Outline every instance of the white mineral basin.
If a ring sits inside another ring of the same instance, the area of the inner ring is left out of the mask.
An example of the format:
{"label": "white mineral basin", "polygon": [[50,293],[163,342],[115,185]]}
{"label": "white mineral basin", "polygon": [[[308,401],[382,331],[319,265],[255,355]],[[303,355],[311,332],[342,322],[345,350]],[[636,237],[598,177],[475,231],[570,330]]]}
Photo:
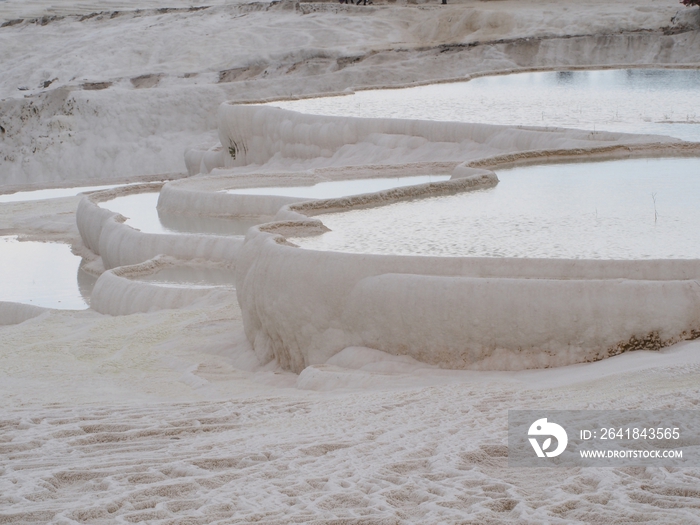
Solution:
{"label": "white mineral basin", "polygon": [[666,158],[625,160],[532,166],[497,171],[500,182],[496,187],[453,195],[403,201],[380,207],[315,216],[333,231],[319,236],[289,239],[294,243],[308,249],[365,253],[452,256],[612,259],[700,258],[700,158]]}
{"label": "white mineral basin", "polygon": [[235,274],[233,269],[219,268],[212,268],[201,266],[173,266],[164,268],[155,273],[131,278],[133,280],[141,281],[168,287],[185,288],[211,288],[220,287],[235,288]]}
{"label": "white mineral basin", "polygon": [[351,95],[269,103],[276,106],[305,113],[341,116],[420,119],[514,125],[575,128],[594,130],[668,135],[690,141],[700,141],[700,70],[649,69],[541,72],[479,77],[466,82],[436,84],[410,88],[361,91]]}
{"label": "white mineral basin", "polygon": [[228,194],[267,195],[297,197],[307,197],[311,199],[321,199],[336,198],[367,193],[371,193],[406,186],[410,186],[442,181],[450,179],[450,175],[426,175],[422,176],[416,176],[385,178],[358,179],[322,182],[308,186],[285,186],[250,188],[226,190]]}
{"label": "white mineral basin", "polygon": [[0,194],[0,203],[46,200],[48,199],[77,196],[82,193],[106,190],[119,187],[130,186],[141,183],[118,184],[85,186],[77,186],[58,188],[54,188],[20,191],[14,193]]}
{"label": "white mineral basin", "polygon": [[99,206],[127,217],[126,224],[145,233],[172,234],[195,233],[213,235],[244,235],[249,227],[266,221],[271,218],[252,218],[248,217],[237,219],[192,216],[160,213],[157,209],[159,192],[150,192],[122,196],[99,203]]}

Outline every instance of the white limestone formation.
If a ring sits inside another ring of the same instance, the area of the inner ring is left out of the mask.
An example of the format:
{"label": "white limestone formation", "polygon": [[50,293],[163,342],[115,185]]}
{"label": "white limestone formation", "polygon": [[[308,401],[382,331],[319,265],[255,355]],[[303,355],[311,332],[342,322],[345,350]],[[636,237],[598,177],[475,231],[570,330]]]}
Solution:
{"label": "white limestone formation", "polygon": [[[329,2],[263,2],[166,0],[0,0],[0,191],[169,179],[194,175],[162,187],[158,209],[185,217],[255,217],[271,223],[251,229],[245,243],[199,235],[158,236],[134,230],[112,211],[97,206],[104,196],[0,204],[2,235],[69,244],[93,273],[103,272],[88,311],[52,310],[0,302],[0,523],[192,522],[581,523],[696,523],[699,519],[698,468],[509,469],[506,428],[510,409],[695,411],[700,403],[700,340],[657,347],[698,333],[698,261],[584,261],[456,259],[318,253],[290,246],[284,235],[322,232],[316,213],[367,206],[495,182],[488,172],[508,163],[699,152],[691,146],[654,138],[567,131],[392,121],[363,123],[226,105],[223,140],[218,144],[217,109],[224,101],[250,103],[473,78],[485,74],[565,68],[700,66],[700,11],[673,0],[450,0],[447,5],[409,1],[359,6]],[[226,189],[427,173],[453,174],[449,182],[350,198],[312,201],[224,195]],[[231,290],[164,289],[135,279],[159,268],[237,263],[239,305]],[[590,360],[639,348],[595,363],[514,371],[483,370],[551,366]],[[231,138],[249,148],[229,152]],[[437,366],[473,367],[480,370],[445,370]],[[693,435],[681,441],[695,452]]]}
{"label": "white limestone formation", "polygon": [[266,232],[264,226],[250,230],[237,262],[238,299],[242,309],[247,334],[261,360],[277,359],[282,366],[298,373],[307,366],[324,363],[347,346],[369,347],[395,355],[405,355],[441,367],[506,370],[558,366],[595,360],[636,348],[653,349],[699,335],[700,326],[700,261],[596,261],[415,257],[349,254],[303,250],[287,244],[281,236]]}
{"label": "white limestone formation", "polygon": [[4,301],[0,301],[0,325],[9,325],[21,323],[29,319],[37,317],[45,312],[50,311],[50,309],[31,305]]}
{"label": "white limestone formation", "polygon": [[[315,252],[291,247],[282,236],[321,233],[324,225],[307,218],[316,214],[383,204],[398,199],[457,190],[458,184],[493,184],[496,177],[470,167],[544,157],[551,159],[687,151],[698,148],[668,138],[607,133],[595,134],[571,130],[520,129],[486,125],[382,119],[359,119],[305,115],[275,108],[226,105],[220,107],[220,139],[228,148],[219,150],[221,167],[294,163],[303,168],[357,164],[360,157],[373,164],[392,163],[399,159],[421,161],[472,158],[473,163],[456,165],[451,181],[383,192],[379,194],[285,205],[277,215],[278,222],[250,229],[236,262],[238,293],[248,337],[262,362],[276,359],[283,367],[298,372],[311,365],[323,363],[346,347],[363,346],[449,368],[510,369],[556,366],[594,360],[637,348],[658,348],[695,335],[700,328],[699,262],[695,261],[668,261],[642,262],[400,257]],[[232,211],[236,212],[235,196],[229,196]],[[217,194],[218,203],[228,197]],[[185,182],[171,185],[193,186]]]}
{"label": "white limestone formation", "polygon": [[176,287],[150,282],[135,280],[135,278],[154,274],[163,269],[171,267],[185,268],[193,270],[215,266],[205,261],[193,262],[180,261],[169,257],[160,256],[143,263],[130,266],[124,266],[103,272],[93,288],[90,303],[92,309],[102,314],[113,315],[124,315],[190,306],[205,298],[212,301],[230,302],[235,292],[232,287],[211,286],[207,287],[181,285]]}
{"label": "white limestone formation", "polygon": [[243,239],[237,236],[232,237],[192,234],[170,234],[144,233],[123,223],[124,219],[121,215],[99,206],[98,202],[109,200],[117,196],[145,191],[153,191],[153,186],[132,186],[124,188],[94,193],[86,196],[80,201],[76,214],[76,222],[85,246],[95,254],[100,256],[105,269],[142,263],[159,255],[167,255],[184,260],[201,259],[230,263]]}
{"label": "white limestone formation", "polygon": [[[249,166],[248,172],[234,175],[220,169],[211,176],[165,183],[161,191],[158,207],[171,213],[219,217],[274,216],[276,221],[250,230],[244,243],[231,238],[200,235],[169,235],[142,233],[122,223],[117,215],[96,205],[120,193],[142,191],[152,186],[93,193],[81,201],[76,218],[86,246],[101,256],[106,269],[142,263],[161,253],[189,261],[196,258],[235,263],[246,333],[262,363],[275,358],[282,367],[298,372],[308,366],[323,363],[346,347],[363,346],[449,368],[510,369],[557,366],[598,359],[636,348],[665,346],[697,333],[700,314],[697,261],[666,261],[644,262],[402,257],[323,253],[291,247],[280,235],[319,234],[325,229],[314,214],[385,204],[396,200],[468,190],[498,183],[492,171],[472,167],[541,159],[592,158],[694,151],[695,147],[667,137],[440,122],[312,116],[270,107],[223,104],[220,108],[220,140],[227,145],[205,161],[187,153],[190,171],[217,165],[224,170]],[[354,178],[371,168],[376,177],[387,171],[418,172],[430,166],[453,170],[451,180],[338,199],[318,199],[230,194],[221,190],[239,187],[312,184],[321,180]],[[202,290],[186,293],[152,291],[153,303],[148,307],[148,285],[132,283],[112,271],[98,280],[92,307],[109,314],[179,306],[202,296]],[[273,169],[292,163],[299,171],[281,174]]]}
{"label": "white limestone formation", "polygon": [[226,104],[219,107],[219,138],[224,147],[211,151],[187,150],[186,159],[189,173],[208,172],[214,167],[229,168],[251,165],[284,166],[294,165],[298,170],[331,166],[359,166],[371,164],[404,164],[430,161],[459,162],[469,159],[482,159],[498,155],[549,150],[589,149],[654,142],[673,142],[671,138],[663,136],[654,137],[605,132],[593,134],[589,131],[542,128],[525,128],[480,124],[393,119],[356,118],[308,115],[268,106]]}

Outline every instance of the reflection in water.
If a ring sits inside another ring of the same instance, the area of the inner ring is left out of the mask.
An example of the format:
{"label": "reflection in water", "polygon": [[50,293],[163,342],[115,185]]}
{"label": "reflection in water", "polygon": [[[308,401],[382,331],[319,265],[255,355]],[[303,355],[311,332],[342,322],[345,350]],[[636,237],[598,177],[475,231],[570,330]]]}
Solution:
{"label": "reflection in water", "polygon": [[140,193],[123,196],[99,203],[100,207],[119,213],[128,219],[125,223],[144,232],[155,233],[173,233],[165,230],[158,219],[156,208],[159,192],[150,192],[148,193]]}
{"label": "reflection in water", "polygon": [[153,274],[136,277],[133,280],[148,282],[164,286],[175,287],[200,288],[209,288],[226,286],[230,288],[235,287],[235,274],[233,269],[219,268],[213,268],[197,266],[175,266],[171,267],[167,267]]}
{"label": "reflection in water", "polygon": [[574,80],[574,72],[572,71],[558,71],[560,72],[556,72],[556,74],[557,82],[561,84],[572,83]]}
{"label": "reflection in water", "polygon": [[454,195],[406,201],[376,208],[316,216],[333,231],[316,237],[290,238],[292,242],[308,249],[374,253],[415,254],[445,256],[525,257],[615,259],[700,258],[700,209],[697,205],[697,197],[700,193],[700,158],[676,158],[672,159],[645,159],[522,167],[497,172],[501,182],[494,188]]}
{"label": "reflection in water", "polygon": [[337,198],[386,190],[404,186],[410,186],[433,182],[449,180],[451,175],[427,175],[421,176],[346,180],[323,182],[310,186],[292,186],[251,188],[227,190],[228,193],[237,194],[286,196],[295,197],[306,197],[314,199],[320,199]]}
{"label": "reflection in water", "polygon": [[79,291],[85,303],[90,305],[91,294],[98,277],[84,270],[84,266],[86,262],[83,258],[79,265],[76,278]]}
{"label": "reflection in water", "polygon": [[510,125],[549,126],[636,133],[662,134],[700,142],[700,70],[667,70],[630,69],[625,70],[542,72],[483,77],[466,82],[432,85],[396,90],[372,90],[359,92],[350,96],[332,97],[269,103],[276,106],[307,113],[346,116],[442,120]]}
{"label": "reflection in water", "polygon": [[69,245],[56,243],[30,242],[19,242],[16,237],[0,237],[0,276],[2,276],[2,285],[0,289],[0,301],[19,302],[44,307],[62,309],[84,309],[88,306],[80,291],[75,277],[82,259],[72,254]]}

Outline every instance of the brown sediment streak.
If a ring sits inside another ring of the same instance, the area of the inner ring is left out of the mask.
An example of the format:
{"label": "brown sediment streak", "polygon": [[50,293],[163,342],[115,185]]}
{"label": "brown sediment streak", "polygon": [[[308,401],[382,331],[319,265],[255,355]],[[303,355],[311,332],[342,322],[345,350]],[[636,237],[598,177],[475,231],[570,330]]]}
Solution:
{"label": "brown sediment streak", "polygon": [[[307,221],[279,221],[266,224],[259,227],[260,231],[280,235],[285,237],[290,236],[294,236],[314,234],[321,234],[330,231],[321,221],[312,219]],[[295,244],[289,243],[291,245],[296,246]]]}
{"label": "brown sediment streak", "polygon": [[554,150],[531,151],[505,154],[473,161],[468,163],[468,167],[479,168],[493,168],[519,164],[553,162],[567,160],[597,159],[628,157],[683,156],[693,156],[700,155],[700,143],[680,141],[677,142],[602,146],[598,147]]}
{"label": "brown sediment streak", "polygon": [[91,202],[97,203],[111,200],[119,197],[143,193],[150,193],[158,191],[164,186],[165,182],[158,182],[154,183],[147,183],[125,186],[92,192],[86,194]]}
{"label": "brown sediment streak", "polygon": [[397,188],[374,193],[331,199],[312,201],[290,205],[288,209],[309,216],[326,213],[379,206],[402,200],[442,195],[494,186],[499,182],[495,174],[478,176]]}
{"label": "brown sediment streak", "polygon": [[658,331],[652,331],[642,336],[632,336],[629,340],[621,342],[615,345],[610,347],[606,350],[598,353],[586,362],[593,362],[628,352],[640,350],[657,351],[683,341],[695,340],[700,338],[700,329],[690,329],[682,332],[677,336],[665,339],[661,339]]}

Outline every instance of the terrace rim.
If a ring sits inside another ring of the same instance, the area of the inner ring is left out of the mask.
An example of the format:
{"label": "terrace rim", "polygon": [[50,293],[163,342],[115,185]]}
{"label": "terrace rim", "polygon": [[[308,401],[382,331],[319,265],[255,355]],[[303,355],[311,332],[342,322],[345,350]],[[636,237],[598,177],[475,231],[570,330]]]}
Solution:
{"label": "terrace rim", "polygon": [[[251,97],[219,106],[219,145],[206,149],[190,149],[184,154],[190,175],[215,171],[213,175],[168,183],[163,187],[159,205],[173,212],[220,216],[277,214],[275,222],[249,229],[245,239],[220,256],[235,263],[238,300],[242,310],[246,334],[262,364],[275,358],[284,368],[297,372],[310,365],[320,364],[347,347],[364,346],[450,368],[513,369],[557,366],[596,360],[633,349],[655,349],[700,335],[700,261],[590,261],[409,257],[316,252],[291,246],[284,235],[322,232],[323,226],[312,217],[318,210],[374,204],[408,196],[394,190],[358,199],[276,203],[273,198],[214,194],[219,189],[271,179],[271,174],[254,170],[279,154],[297,164],[296,177],[336,179],[380,175],[383,169],[417,173],[427,165],[442,166],[442,173],[451,172],[456,180],[429,186],[425,191],[452,191],[454,184],[493,184],[485,169],[523,163],[637,156],[698,155],[698,145],[662,137],[570,130],[313,116],[250,105]],[[579,35],[481,43],[444,50],[437,63],[453,52],[456,77],[435,81],[436,68],[409,82],[396,78],[393,85],[368,85],[360,71],[362,59],[344,72],[355,71],[361,89],[393,88],[449,81],[460,81],[482,75],[532,71],[627,68],[700,68],[697,27],[675,31],[643,31],[601,35]],[[129,239],[110,241],[121,225],[90,230],[87,216],[95,212],[84,198],[78,224],[91,237],[87,243],[111,254],[104,258],[119,266],[122,253],[134,252],[144,234],[129,233]],[[399,61],[400,52],[387,51],[366,56],[368,67],[373,60]],[[488,50],[515,65],[510,68],[497,67],[485,57]],[[180,248],[157,246],[166,254],[183,259],[184,239]],[[130,257],[129,264],[143,262],[146,252]]]}

